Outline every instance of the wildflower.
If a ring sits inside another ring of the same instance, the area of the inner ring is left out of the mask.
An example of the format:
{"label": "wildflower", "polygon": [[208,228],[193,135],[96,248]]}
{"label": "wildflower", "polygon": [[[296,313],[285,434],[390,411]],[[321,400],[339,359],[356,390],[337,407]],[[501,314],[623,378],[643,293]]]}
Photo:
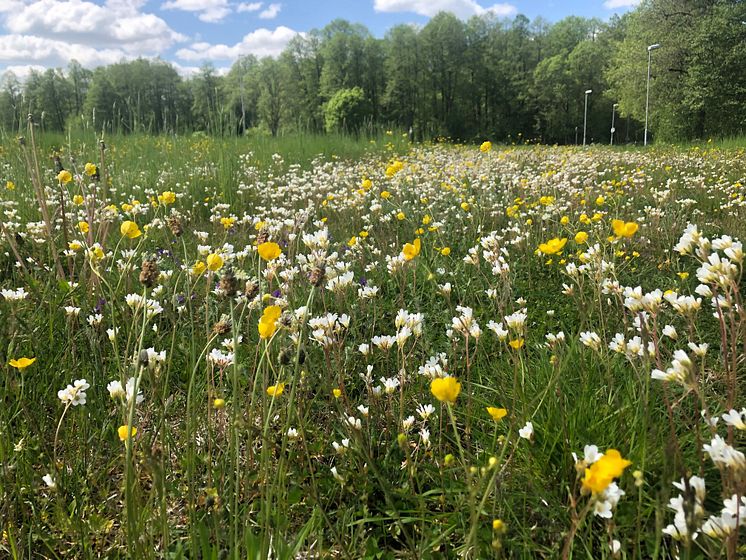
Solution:
{"label": "wildflower", "polygon": [[492,143],[489,141],[484,141],[480,146],[480,152],[484,153],[488,153],[492,148]]}
{"label": "wildflower", "polygon": [[83,204],[84,200],[84,199],[80,194],[76,194],[72,199],[74,204],[79,206]]}
{"label": "wildflower", "polygon": [[85,379],[74,380],[73,385],[69,385],[64,389],[58,391],[58,397],[62,402],[64,404],[68,406],[70,405],[75,406],[86,404],[86,400],[87,396],[85,392],[90,386]]}
{"label": "wildflower", "polygon": [[632,222],[624,222],[623,220],[615,219],[612,222],[612,227],[615,235],[620,238],[630,238],[638,231],[639,227],[638,223]]}
{"label": "wildflower", "polygon": [[79,221],[77,225],[79,231],[85,234],[89,232],[90,228],[89,224],[85,221]]}
{"label": "wildflower", "polygon": [[603,492],[612,483],[613,479],[619,477],[628,466],[632,464],[631,461],[622,458],[620,453],[614,449],[609,449],[596,461],[588,468],[585,469],[585,475],[582,481],[583,488],[597,494]]}
{"label": "wildflower", "polygon": [[440,250],[440,254],[443,256],[447,256],[446,257],[450,255],[451,251],[450,247],[444,247]]}
{"label": "wildflower", "polygon": [[94,177],[98,172],[97,166],[94,164],[89,162],[85,164],[84,170],[85,174],[89,176],[90,177]]}
{"label": "wildflower", "polygon": [[123,425],[118,428],[118,436],[121,442],[125,442],[129,439],[133,439],[137,432],[137,428],[133,426]]}
{"label": "wildflower", "polygon": [[461,390],[461,384],[453,377],[444,377],[440,378],[432,379],[430,389],[432,394],[441,402],[446,402],[450,404],[454,404]]}
{"label": "wildflower", "polygon": [[517,350],[523,347],[525,342],[526,341],[522,338],[521,338],[509,341],[509,345],[514,349]]}
{"label": "wildflower", "polygon": [[130,239],[134,239],[142,235],[141,231],[136,223],[132,221],[126,221],[121,224],[120,229],[121,235]]}
{"label": "wildflower", "polygon": [[281,382],[267,388],[267,394],[271,397],[279,397],[284,391],[285,383]]}
{"label": "wildflower", "polygon": [[57,488],[56,487],[56,483],[52,476],[48,473],[42,477],[43,482],[44,481],[48,488],[53,489]]}
{"label": "wildflower", "polygon": [[207,264],[205,262],[201,261],[197,261],[192,267],[191,271],[194,276],[198,276],[205,272],[207,268]]}
{"label": "wildflower", "polygon": [[421,242],[420,238],[416,238],[412,243],[406,243],[403,248],[402,253],[406,261],[410,261],[420,254],[421,246]]}
{"label": "wildflower", "polygon": [[532,422],[527,421],[523,428],[519,429],[519,436],[524,439],[531,440],[533,436],[534,430]]}
{"label": "wildflower", "polygon": [[277,327],[277,321],[281,314],[281,307],[274,305],[266,307],[259,321],[258,327],[258,331],[261,338],[264,339],[270,338],[275,332]]}
{"label": "wildflower", "polygon": [[507,415],[507,409],[503,408],[491,407],[487,407],[486,409],[488,413],[495,422],[499,421]]}
{"label": "wildflower", "polygon": [[6,189],[10,191],[15,190],[15,183],[12,181],[8,180],[6,183]]}
{"label": "wildflower", "polygon": [[264,242],[257,247],[257,250],[261,258],[266,261],[271,261],[277,258],[281,255],[281,250],[278,244],[273,242]]}
{"label": "wildflower", "polygon": [[504,522],[502,520],[498,519],[494,519],[492,523],[492,527],[493,531],[500,533],[506,532],[505,531],[506,527]]}
{"label": "wildflower", "polygon": [[36,360],[36,358],[22,357],[18,359],[12,359],[9,361],[9,365],[19,370],[23,370],[33,364]]}
{"label": "wildflower", "polygon": [[66,170],[63,170],[58,173],[57,178],[60,183],[64,185],[68,184],[72,180],[72,176],[70,172]]}
{"label": "wildflower", "polygon": [[218,270],[223,266],[224,262],[223,258],[217,253],[213,253],[208,255],[206,260],[207,266],[209,270],[214,272]]}
{"label": "wildflower", "polygon": [[588,239],[588,233],[584,231],[580,231],[575,235],[574,239],[575,243],[580,245],[586,243]]}
{"label": "wildflower", "polygon": [[337,388],[334,388],[332,391],[333,396],[337,399],[341,397],[342,393],[341,389]]}
{"label": "wildflower", "polygon": [[174,192],[170,191],[165,191],[158,196],[158,200],[164,205],[172,204],[176,201],[176,196]]}
{"label": "wildflower", "polygon": [[553,238],[545,243],[541,243],[538,248],[540,252],[547,255],[551,255],[559,253],[564,247],[567,241],[567,238]]}

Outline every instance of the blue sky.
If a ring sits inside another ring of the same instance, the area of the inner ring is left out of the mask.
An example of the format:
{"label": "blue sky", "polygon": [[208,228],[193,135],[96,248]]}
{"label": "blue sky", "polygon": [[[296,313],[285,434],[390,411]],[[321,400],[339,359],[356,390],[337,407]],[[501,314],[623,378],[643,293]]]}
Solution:
{"label": "blue sky", "polygon": [[632,9],[640,0],[506,0],[502,3],[491,0],[196,0],[0,0],[0,74],[7,69],[22,77],[34,68],[63,67],[73,58],[89,68],[137,57],[160,57],[174,64],[181,73],[189,75],[207,60],[223,72],[241,55],[276,56],[295,35],[324,26],[335,18],[342,18],[365,25],[375,35],[381,37],[391,26],[402,23],[425,24],[432,15],[442,10],[451,11],[463,19],[486,13],[511,18],[520,13],[532,19],[540,16],[552,22],[570,15],[608,19],[611,15]]}

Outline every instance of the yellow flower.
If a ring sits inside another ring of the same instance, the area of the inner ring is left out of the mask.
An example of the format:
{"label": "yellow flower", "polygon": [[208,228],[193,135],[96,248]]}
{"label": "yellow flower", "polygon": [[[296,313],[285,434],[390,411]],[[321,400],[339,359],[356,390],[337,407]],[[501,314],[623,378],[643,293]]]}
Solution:
{"label": "yellow flower", "polygon": [[133,426],[131,427],[127,425],[123,425],[118,428],[118,435],[119,439],[123,442],[127,441],[128,436],[133,439],[137,432],[137,428]]}
{"label": "yellow flower", "polygon": [[275,332],[277,328],[277,322],[282,312],[280,306],[273,305],[265,308],[262,316],[259,321],[258,327],[258,331],[261,338],[264,339],[270,338]]}
{"label": "yellow flower", "polygon": [[73,197],[73,203],[77,205],[79,205],[83,204],[84,200],[83,196],[82,196],[78,194]]}
{"label": "yellow flower", "polygon": [[567,241],[567,238],[553,238],[545,243],[539,244],[539,251],[545,254],[550,255],[558,253],[563,249]]}
{"label": "yellow flower", "polygon": [[470,209],[470,204],[467,202],[462,202],[460,205],[461,209],[465,211],[469,211]]}
{"label": "yellow flower", "polygon": [[284,381],[277,384],[267,388],[267,394],[272,397],[278,397],[282,394],[284,390],[285,385]]}
{"label": "yellow flower", "polygon": [[512,348],[517,350],[523,347],[525,342],[523,338],[519,338],[521,339],[517,339],[509,341],[509,344]]}
{"label": "yellow flower", "polygon": [[134,206],[128,203],[123,203],[121,206],[122,211],[126,212],[130,212],[134,207]]}
{"label": "yellow flower", "polygon": [[141,231],[136,223],[132,221],[126,221],[121,224],[120,229],[121,235],[130,239],[134,239],[142,235]]}
{"label": "yellow flower", "polygon": [[481,144],[479,148],[482,153],[486,153],[490,151],[492,148],[492,144],[490,141],[486,141]]}
{"label": "yellow flower", "polygon": [[560,219],[560,223],[563,225],[567,225],[569,222],[570,221],[568,216],[564,216]]}
{"label": "yellow flower", "polygon": [[359,237],[363,238],[367,238],[369,234],[368,231],[363,230],[359,232]]}
{"label": "yellow flower", "polygon": [[80,221],[78,224],[78,229],[83,233],[88,233],[90,228],[88,223],[84,221]]}
{"label": "yellow flower", "polygon": [[73,251],[78,251],[82,248],[82,244],[80,242],[76,241],[72,241],[68,243],[68,248]]}
{"label": "yellow flower", "polygon": [[338,388],[334,388],[332,392],[334,397],[338,399],[339,398],[341,397],[342,393],[342,391]]}
{"label": "yellow flower", "polygon": [[372,182],[371,180],[366,178],[362,181],[361,186],[365,191],[369,190],[372,186]]}
{"label": "yellow flower", "polygon": [[352,236],[347,243],[349,247],[354,247],[357,243],[357,238],[356,236]]}
{"label": "yellow flower", "polygon": [[160,195],[158,196],[158,200],[165,205],[172,204],[176,201],[176,196],[174,192],[170,191],[165,191]]}
{"label": "yellow flower", "polygon": [[389,199],[391,195],[392,194],[388,191],[382,191],[380,194],[381,198],[385,199]]}
{"label": "yellow flower", "polygon": [[601,206],[605,203],[605,197],[601,195],[599,195],[595,201],[596,205]]}
{"label": "yellow flower", "polygon": [[206,260],[208,269],[214,272],[218,270],[223,266],[224,262],[223,258],[217,253],[209,254]]}
{"label": "yellow flower", "polygon": [[445,247],[440,250],[441,255],[445,256],[449,256],[451,252],[451,251],[450,247]]}
{"label": "yellow flower", "polygon": [[260,256],[263,260],[269,261],[273,260],[277,258],[281,255],[281,250],[278,244],[273,242],[266,242],[259,245],[257,249]]}
{"label": "yellow flower", "polygon": [[579,231],[575,236],[574,239],[575,243],[580,244],[585,244],[588,239],[588,233],[587,233],[583,231]]}
{"label": "yellow flower", "polygon": [[628,466],[632,464],[631,461],[622,458],[620,452],[614,449],[608,449],[605,454],[588,468],[585,469],[585,475],[582,481],[583,488],[597,494],[604,491],[611,483],[613,479],[619,477]]}
{"label": "yellow flower", "polygon": [[443,378],[436,378],[432,380],[430,388],[431,392],[439,401],[454,404],[461,390],[461,385],[455,377],[447,377]]}
{"label": "yellow flower", "polygon": [[422,220],[423,225],[426,225],[430,224],[431,220],[431,216],[429,215],[425,215]]}
{"label": "yellow flower", "polygon": [[221,223],[226,230],[230,229],[234,224],[236,219],[232,217],[224,217],[220,219]]}
{"label": "yellow flower", "polygon": [[689,275],[689,273],[687,272],[678,272],[677,275],[683,280],[684,280],[688,279]]}
{"label": "yellow flower", "polygon": [[85,164],[84,172],[90,177],[96,175],[97,171],[97,166],[94,164],[89,162]]}
{"label": "yellow flower", "polygon": [[492,527],[495,532],[501,533],[505,531],[505,525],[503,521],[499,519],[494,519],[492,523]]}
{"label": "yellow flower", "polygon": [[18,359],[12,359],[9,361],[9,365],[17,369],[22,370],[28,367],[33,364],[36,360],[36,358],[22,357]]}
{"label": "yellow flower", "polygon": [[216,409],[221,409],[225,407],[225,400],[221,398],[215,398],[213,401],[213,407]]}
{"label": "yellow flower", "polygon": [[630,238],[638,231],[639,227],[638,223],[632,222],[624,222],[623,220],[615,219],[612,222],[612,226],[614,233],[617,237],[621,237]]}
{"label": "yellow flower", "polygon": [[63,184],[68,184],[71,180],[72,182],[72,176],[70,172],[66,170],[63,170],[58,173],[57,178],[59,182]]}
{"label": "yellow flower", "polygon": [[15,185],[13,181],[8,180],[6,183],[6,189],[9,190],[13,190],[15,189]]}
{"label": "yellow flower", "polygon": [[406,243],[403,248],[402,252],[406,261],[410,261],[419,255],[421,247],[421,242],[420,238],[416,238],[412,243]]}
{"label": "yellow flower", "polygon": [[196,276],[198,276],[205,272],[206,268],[207,270],[207,265],[202,261],[198,261],[193,265],[192,270],[192,274]]}
{"label": "yellow flower", "polygon": [[403,221],[406,217],[404,213],[405,212],[399,211],[396,216],[399,221]]}
{"label": "yellow flower", "polygon": [[490,407],[485,408],[493,420],[497,422],[506,416],[508,411],[504,408]]}

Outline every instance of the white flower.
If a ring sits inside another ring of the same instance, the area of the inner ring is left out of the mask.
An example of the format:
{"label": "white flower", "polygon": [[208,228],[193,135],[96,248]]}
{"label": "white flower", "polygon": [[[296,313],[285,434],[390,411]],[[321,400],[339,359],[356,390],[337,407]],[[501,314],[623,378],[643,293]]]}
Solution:
{"label": "white flower", "polygon": [[524,439],[531,440],[533,436],[534,431],[532,422],[528,421],[524,427],[519,430],[519,436]]}
{"label": "white flower", "polygon": [[27,298],[28,294],[23,287],[14,290],[12,289],[4,289],[0,290],[0,293],[6,301],[18,301],[23,300]]}
{"label": "white flower", "polygon": [[722,415],[722,418],[725,423],[739,430],[746,430],[746,424],[743,419],[746,419],[746,408],[744,408],[739,412],[732,408],[729,412]]}
{"label": "white flower", "polygon": [[435,411],[434,406],[430,404],[422,405],[422,404],[418,406],[417,413],[423,420],[427,420]]}
{"label": "white flower", "polygon": [[580,341],[586,346],[594,350],[598,351],[601,347],[601,340],[598,334],[590,331],[580,332]]}
{"label": "white flower", "polygon": [[58,398],[64,403],[62,404],[76,406],[86,404],[86,391],[90,386],[85,379],[74,380],[73,385],[69,385],[64,389],[58,391]]}
{"label": "white flower", "polygon": [[51,489],[55,489],[56,487],[56,483],[52,476],[49,474],[45,474],[42,478],[42,480],[46,483],[47,487]]}
{"label": "white flower", "polygon": [[126,394],[124,389],[120,381],[115,380],[110,382],[107,386],[107,390],[109,391],[110,397],[114,399],[119,398],[124,398]]}

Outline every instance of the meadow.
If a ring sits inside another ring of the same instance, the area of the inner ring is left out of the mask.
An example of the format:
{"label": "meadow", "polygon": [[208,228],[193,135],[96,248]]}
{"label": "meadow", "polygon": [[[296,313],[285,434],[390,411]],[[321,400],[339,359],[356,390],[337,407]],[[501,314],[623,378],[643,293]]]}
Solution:
{"label": "meadow", "polygon": [[341,136],[219,139],[201,135],[178,137],[59,135],[34,133],[21,140],[5,137],[0,152],[0,524],[0,556],[11,558],[586,558],[590,559],[743,558],[746,554],[746,411],[743,393],[746,347],[742,241],[746,232],[746,149],[738,144],[640,148],[411,144],[400,133],[355,139]]}

